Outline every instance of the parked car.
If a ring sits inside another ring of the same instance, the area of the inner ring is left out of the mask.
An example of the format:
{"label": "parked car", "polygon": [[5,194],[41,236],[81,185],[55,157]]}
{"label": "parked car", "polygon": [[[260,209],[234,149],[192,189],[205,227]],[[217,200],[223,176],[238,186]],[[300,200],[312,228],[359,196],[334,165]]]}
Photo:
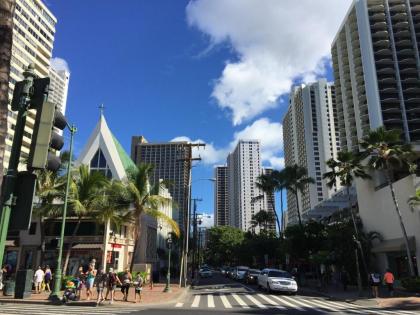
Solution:
{"label": "parked car", "polygon": [[263,269],[258,277],[258,287],[267,290],[268,292],[277,291],[282,292],[286,292],[294,294],[298,291],[298,287],[296,282],[293,278],[291,274],[286,271],[275,269]]}
{"label": "parked car", "polygon": [[234,268],[233,273],[233,279],[241,281],[244,280],[246,272],[249,270],[249,267],[243,266],[238,266]]}
{"label": "parked car", "polygon": [[212,271],[208,268],[203,268],[199,270],[199,276],[202,278],[211,278],[212,276]]}
{"label": "parked car", "polygon": [[232,278],[233,276],[233,269],[232,267],[228,267],[226,270],[225,277]]}
{"label": "parked car", "polygon": [[245,283],[250,284],[257,284],[258,278],[259,275],[261,271],[257,269],[250,269],[246,272],[245,276],[245,280],[244,278]]}

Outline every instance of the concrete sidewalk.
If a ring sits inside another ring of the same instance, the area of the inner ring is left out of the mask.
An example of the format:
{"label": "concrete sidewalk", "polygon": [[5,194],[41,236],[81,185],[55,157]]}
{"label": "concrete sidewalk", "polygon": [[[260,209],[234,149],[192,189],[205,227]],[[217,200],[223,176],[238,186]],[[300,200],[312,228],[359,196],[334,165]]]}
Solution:
{"label": "concrete sidewalk", "polygon": [[[130,288],[129,293],[128,302],[123,301],[123,295],[119,287],[116,289],[114,302],[112,306],[122,307],[120,306],[130,307],[159,305],[176,302],[181,299],[186,295],[188,289],[184,288],[181,288],[176,284],[171,285],[171,292],[167,293],[163,292],[165,284],[154,284],[153,290],[148,285],[143,288],[142,301],[137,303],[134,302],[134,287]],[[47,291],[40,294],[35,294],[34,291],[30,298],[24,299],[15,299],[11,296],[0,296],[0,303],[18,303],[41,304],[54,304],[48,300],[49,294]],[[80,301],[74,301],[67,303],[70,304],[92,306],[96,305],[97,293],[95,287],[93,291],[93,297],[89,300],[86,299],[86,289],[83,288]],[[108,300],[100,303],[106,305],[110,305]],[[64,294],[61,291],[60,297]]]}

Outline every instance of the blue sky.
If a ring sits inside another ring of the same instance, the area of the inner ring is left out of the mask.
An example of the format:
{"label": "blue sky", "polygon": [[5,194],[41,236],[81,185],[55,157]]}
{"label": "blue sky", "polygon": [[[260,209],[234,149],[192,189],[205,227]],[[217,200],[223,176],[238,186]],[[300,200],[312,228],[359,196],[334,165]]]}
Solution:
{"label": "blue sky", "polygon": [[[237,139],[245,137],[263,137],[263,164],[282,167],[282,136],[281,120],[287,105],[287,94],[292,84],[310,81],[321,76],[331,77],[329,46],[350,1],[323,0],[323,5],[311,0],[294,1],[258,0],[152,0],[125,0],[117,5],[113,0],[47,0],[49,7],[58,19],[53,55],[66,61],[71,72],[67,111],[69,120],[78,126],[76,153],[80,152],[97,121],[99,114],[98,106],[104,102],[106,117],[110,128],[129,153],[131,135],[143,135],[150,141],[167,141],[180,137],[208,142],[207,150],[201,152],[204,161],[193,168],[193,180],[212,177],[213,165],[222,163]],[[197,181],[193,186],[193,197],[203,198],[198,210],[211,213],[213,209],[213,191],[211,181]],[[302,4],[311,15],[302,23]],[[333,14],[330,18],[323,15],[327,9]]]}

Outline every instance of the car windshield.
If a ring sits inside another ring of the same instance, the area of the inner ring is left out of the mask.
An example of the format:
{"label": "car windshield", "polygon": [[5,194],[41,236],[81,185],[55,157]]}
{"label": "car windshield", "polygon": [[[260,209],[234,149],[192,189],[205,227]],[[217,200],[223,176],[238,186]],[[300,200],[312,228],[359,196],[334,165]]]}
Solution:
{"label": "car windshield", "polygon": [[238,271],[243,272],[247,271],[249,269],[243,268],[238,268]]}
{"label": "car windshield", "polygon": [[251,269],[250,268],[249,273],[255,274],[259,274],[260,272],[260,270],[255,269]]}
{"label": "car windshield", "polygon": [[292,277],[288,272],[282,271],[269,271],[268,276],[269,277],[275,277],[284,278],[288,278],[292,279]]}

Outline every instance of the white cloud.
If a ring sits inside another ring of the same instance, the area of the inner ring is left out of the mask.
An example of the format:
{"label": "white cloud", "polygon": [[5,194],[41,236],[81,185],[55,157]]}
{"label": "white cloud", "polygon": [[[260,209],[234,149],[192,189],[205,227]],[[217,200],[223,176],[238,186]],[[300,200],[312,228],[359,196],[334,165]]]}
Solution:
{"label": "white cloud", "polygon": [[225,42],[230,43],[238,59],[227,61],[224,70],[214,87],[212,95],[222,109],[227,109],[231,112],[233,124],[236,125],[253,118],[270,108],[277,106],[277,100],[281,95],[288,93],[293,80],[300,78],[306,83],[325,73],[325,64],[329,60],[331,43],[348,7],[352,0],[325,0],[319,1],[305,0],[191,0],[186,9],[188,23],[209,36],[211,46]]}
{"label": "white cloud", "polygon": [[204,214],[202,217],[202,225],[201,223],[200,227],[210,228],[214,226],[214,215],[212,214]]}
{"label": "white cloud", "polygon": [[233,138],[227,147],[221,148],[215,147],[213,143],[207,143],[203,140],[200,139],[194,140],[184,136],[177,137],[171,140],[172,142],[179,141],[186,141],[195,143],[199,142],[207,144],[205,149],[194,149],[194,156],[200,155],[204,164],[210,165],[219,164],[225,164],[228,153],[232,151],[239,140],[261,140],[261,158],[265,166],[271,166],[278,169],[284,167],[284,159],[281,157],[283,144],[283,134],[282,125],[276,122],[272,122],[266,118],[262,118],[257,120],[250,125],[239,131],[234,133]]}
{"label": "white cloud", "polygon": [[70,70],[67,62],[65,59],[57,57],[53,57],[50,62],[50,66],[54,69],[58,71],[63,70],[70,72]]}

